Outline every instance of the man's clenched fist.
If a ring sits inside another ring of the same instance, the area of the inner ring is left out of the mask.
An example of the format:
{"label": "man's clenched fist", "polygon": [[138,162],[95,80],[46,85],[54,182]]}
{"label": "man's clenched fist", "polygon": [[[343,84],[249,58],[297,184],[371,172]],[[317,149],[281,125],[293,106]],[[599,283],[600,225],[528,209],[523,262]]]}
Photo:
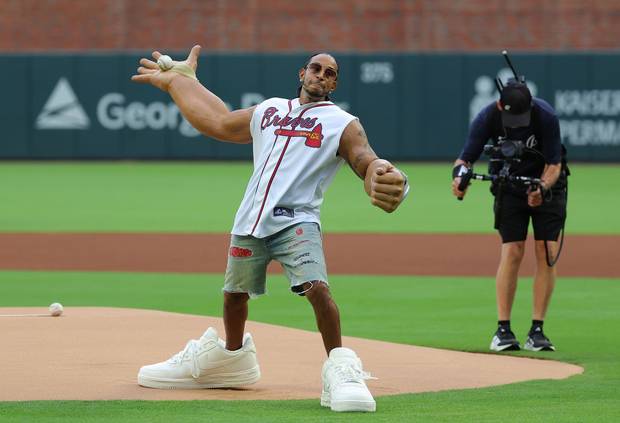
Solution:
{"label": "man's clenched fist", "polygon": [[371,203],[389,213],[393,212],[400,204],[403,200],[406,192],[406,186],[407,182],[405,176],[389,162],[385,160],[379,159],[374,161],[369,165],[366,176],[366,181],[367,191],[371,199]]}

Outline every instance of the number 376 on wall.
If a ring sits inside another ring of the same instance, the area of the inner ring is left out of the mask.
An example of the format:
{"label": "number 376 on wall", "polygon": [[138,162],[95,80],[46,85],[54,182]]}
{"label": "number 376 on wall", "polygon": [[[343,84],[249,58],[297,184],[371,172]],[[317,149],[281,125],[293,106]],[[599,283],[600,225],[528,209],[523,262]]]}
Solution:
{"label": "number 376 on wall", "polygon": [[393,82],[394,77],[393,64],[390,62],[362,62],[360,65],[360,78],[361,82],[369,84],[374,83],[381,83],[385,84]]}

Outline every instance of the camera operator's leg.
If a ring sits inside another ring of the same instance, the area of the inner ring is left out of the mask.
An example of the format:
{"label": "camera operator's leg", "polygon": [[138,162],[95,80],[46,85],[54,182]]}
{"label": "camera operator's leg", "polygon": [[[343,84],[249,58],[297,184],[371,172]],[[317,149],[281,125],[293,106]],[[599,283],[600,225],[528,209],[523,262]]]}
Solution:
{"label": "camera operator's leg", "polygon": [[[554,351],[555,347],[545,335],[543,331],[543,324],[551,297],[554,289],[556,276],[556,268],[548,266],[547,259],[547,254],[549,254],[549,258],[553,259],[557,252],[557,242],[553,241],[549,241],[535,240],[536,264],[536,269],[533,287],[533,300],[532,323],[524,348],[533,351]],[[544,247],[547,242],[547,248]]]}
{"label": "camera operator's leg", "polygon": [[536,263],[536,269],[533,288],[533,320],[543,321],[545,317],[555,284],[556,274],[556,270],[555,266],[549,267],[547,263],[547,252],[545,248],[545,242],[547,243],[547,248],[550,258],[555,257],[557,250],[557,242],[552,241],[540,241],[535,241]]}
{"label": "camera operator's leg", "polygon": [[525,349],[536,351],[554,351],[555,347],[543,332],[543,324],[554,288],[556,276],[556,266],[550,267],[547,261],[554,263],[558,253],[558,237],[563,228],[566,217],[566,198],[565,193],[555,192],[551,201],[546,201],[540,206],[532,209],[532,223],[536,244],[535,248],[536,256],[536,270],[533,287],[533,298],[532,325],[528,333]]}
{"label": "camera operator's leg", "polygon": [[490,349],[495,351],[514,350],[520,350],[519,343],[511,329],[510,324],[510,319],[511,311],[515,295],[517,284],[519,268],[524,254],[524,241],[502,243],[501,258],[496,277],[496,293],[498,316],[498,328],[491,342]]}
{"label": "camera operator's leg", "polygon": [[495,351],[514,350],[520,350],[520,345],[510,327],[510,317],[517,286],[518,272],[524,255],[525,243],[529,221],[529,211],[523,198],[506,193],[501,198],[502,205],[498,205],[496,198],[495,208],[496,220],[499,224],[498,229],[502,239],[501,257],[496,276],[496,293],[498,317],[498,327],[491,342],[490,349]]}
{"label": "camera operator's leg", "polygon": [[509,242],[502,244],[500,263],[497,271],[496,280],[496,290],[498,317],[500,321],[510,320],[511,312],[516,290],[519,270],[524,255],[525,245],[525,241],[518,241],[514,242]]}

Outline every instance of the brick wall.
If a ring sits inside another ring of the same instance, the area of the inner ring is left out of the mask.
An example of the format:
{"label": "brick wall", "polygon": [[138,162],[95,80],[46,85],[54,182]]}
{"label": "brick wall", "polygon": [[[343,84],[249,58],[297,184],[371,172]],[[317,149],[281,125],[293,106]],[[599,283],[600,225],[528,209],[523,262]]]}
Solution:
{"label": "brick wall", "polygon": [[185,50],[196,42],[209,50],[228,51],[384,51],[496,51],[505,48],[516,50],[581,50],[618,49],[620,45],[620,0],[520,0],[512,2],[496,0],[317,0],[304,2],[292,0],[0,0],[0,51],[11,52],[50,50],[74,51],[78,50],[141,49]]}

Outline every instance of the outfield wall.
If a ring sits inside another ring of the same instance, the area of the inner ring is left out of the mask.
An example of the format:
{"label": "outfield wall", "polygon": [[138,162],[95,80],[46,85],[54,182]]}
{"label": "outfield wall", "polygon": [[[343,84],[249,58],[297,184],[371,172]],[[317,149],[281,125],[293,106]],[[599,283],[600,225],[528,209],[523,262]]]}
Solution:
{"label": "outfield wall", "polygon": [[[151,87],[131,83],[130,76],[135,72],[141,53],[89,55],[0,55],[0,66],[5,83],[0,111],[0,122],[4,130],[0,145],[0,159],[246,159],[251,157],[251,148],[205,140],[185,121],[167,95]],[[453,160],[460,152],[471,117],[482,107],[498,97],[492,80],[497,76],[505,80],[510,74],[500,54],[338,54],[337,58],[341,69],[339,86],[333,97],[334,101],[361,118],[374,148],[380,155],[396,160]],[[528,79],[532,90],[555,107],[561,122],[563,140],[572,159],[599,161],[620,161],[620,80],[616,77],[620,66],[620,53],[586,54],[514,54],[513,60]],[[198,78],[233,108],[248,107],[270,96],[293,97],[298,83],[297,72],[306,59],[306,54],[206,54],[200,60]]]}
{"label": "outfield wall", "polygon": [[620,3],[616,0],[509,1],[493,0],[351,0],[300,2],[281,0],[176,1],[162,0],[0,0],[0,51],[9,52],[142,50],[156,47],[166,50],[187,48],[196,43],[221,52],[291,52],[325,50],[339,52],[381,52],[494,51],[506,48],[524,51],[585,51],[620,48]]}

